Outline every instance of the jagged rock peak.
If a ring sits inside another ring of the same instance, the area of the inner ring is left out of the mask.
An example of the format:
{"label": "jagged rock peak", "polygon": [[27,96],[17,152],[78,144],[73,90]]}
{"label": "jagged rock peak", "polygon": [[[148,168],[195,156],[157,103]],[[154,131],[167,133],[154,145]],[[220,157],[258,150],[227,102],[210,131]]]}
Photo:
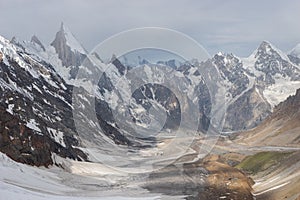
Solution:
{"label": "jagged rock peak", "polygon": [[10,41],[10,43],[14,44],[18,44],[19,43],[19,39],[15,36],[14,35]]}
{"label": "jagged rock peak", "polygon": [[61,22],[60,31],[64,31],[64,24],[65,23]]}
{"label": "jagged rock peak", "polygon": [[40,46],[43,50],[44,52],[46,50],[44,46],[41,41],[40,41],[36,35],[33,35],[31,38],[31,42],[36,44]]}
{"label": "jagged rock peak", "polygon": [[269,42],[267,41],[262,41],[257,50],[258,54],[260,52],[265,52],[263,53],[268,52],[269,52],[273,50],[275,50],[277,49],[274,49],[273,45]]}
{"label": "jagged rock peak", "polygon": [[66,45],[71,48],[72,51],[76,51],[82,54],[86,54],[86,50],[84,48],[78,41],[69,29],[62,22],[59,30],[56,34],[56,36],[54,40],[51,44],[53,46],[58,44],[56,43],[62,43]]}
{"label": "jagged rock peak", "polygon": [[260,56],[264,57],[269,56],[281,57],[283,59],[288,61],[289,59],[286,54],[279,49],[270,42],[265,40],[259,45],[259,46],[255,52],[256,52],[255,58],[256,57],[260,57]]}
{"label": "jagged rock peak", "polygon": [[73,66],[80,66],[83,61],[86,57],[87,54],[85,49],[82,46],[77,40],[68,28],[62,23],[61,24],[60,29],[56,34],[56,36],[54,40],[51,44],[55,49],[58,56],[61,59],[63,66],[68,66],[66,67]]}

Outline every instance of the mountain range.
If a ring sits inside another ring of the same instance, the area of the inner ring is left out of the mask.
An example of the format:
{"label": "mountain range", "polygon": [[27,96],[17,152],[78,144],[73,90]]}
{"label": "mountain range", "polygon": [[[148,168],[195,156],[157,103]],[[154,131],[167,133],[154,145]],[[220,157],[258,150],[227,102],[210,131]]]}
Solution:
{"label": "mountain range", "polygon": [[[26,163],[47,165],[51,163],[51,153],[55,153],[61,156],[82,160],[88,159],[86,154],[80,150],[80,146],[95,145],[104,145],[107,139],[119,144],[140,147],[152,145],[153,136],[146,135],[149,128],[157,129],[174,130],[178,129],[181,116],[189,122],[198,117],[200,122],[197,130],[204,132],[208,130],[208,126],[215,126],[219,131],[224,133],[240,131],[256,127],[273,112],[277,105],[295,92],[300,87],[299,44],[288,53],[284,53],[269,42],[263,41],[253,53],[248,58],[241,58],[231,53],[218,53],[205,62],[199,62],[195,60],[183,63],[172,61],[158,61],[154,64],[147,62],[139,63],[142,69],[135,74],[143,84],[131,94],[132,68],[113,56],[108,63],[103,62],[99,55],[95,54],[89,55],[85,49],[62,23],[60,29],[49,46],[45,45],[34,35],[30,41],[18,41],[15,37],[10,41],[2,37],[0,41],[1,77],[0,82],[2,115],[1,130],[11,130],[8,123],[14,119],[15,123],[21,125],[13,132],[7,131],[1,145],[1,150]],[[171,79],[183,90],[195,92],[191,94],[187,93],[178,98],[174,92],[159,84],[145,84],[154,81],[163,73],[163,66],[170,67],[174,74]],[[34,163],[35,148],[30,148],[29,135],[38,135],[39,140],[51,141],[46,153],[48,158],[43,163]],[[220,126],[211,121],[213,116],[212,104],[217,107],[224,101],[227,106],[224,115],[224,123]],[[97,131],[95,123],[89,113],[95,103],[96,116],[103,134],[90,134]],[[217,88],[207,88],[203,76],[217,82]],[[89,83],[98,85],[95,100],[88,87]],[[199,111],[199,116],[190,116],[190,112],[195,104]],[[180,109],[179,103],[180,99],[190,105]],[[167,113],[157,120],[154,115],[158,113]],[[76,125],[75,119],[80,119],[82,125]],[[216,96],[222,88],[224,96]],[[80,91],[81,95],[73,96],[74,91]],[[78,112],[74,112],[74,102],[78,107]],[[103,74],[99,81],[95,75]],[[25,128],[26,136],[20,130]],[[216,80],[216,72],[221,76]],[[165,123],[161,125],[161,121],[164,117]]]}
{"label": "mountain range", "polygon": [[[8,40],[0,36],[0,151],[15,161],[29,165],[49,167],[55,165],[66,171],[51,168],[51,182],[53,175],[85,194],[90,189],[121,187],[142,185],[141,187],[153,192],[166,195],[189,195],[187,199],[242,199],[268,199],[299,198],[299,140],[300,64],[300,44],[286,54],[267,41],[263,41],[249,57],[242,58],[230,53],[219,52],[207,60],[201,62],[195,59],[187,61],[173,59],[169,60],[158,60],[152,63],[138,55],[138,63],[113,55],[109,58],[103,58],[95,52],[89,53],[76,39],[67,27],[62,24],[53,41],[48,45],[41,42],[37,36],[33,36],[30,41],[20,41],[16,38]],[[21,177],[30,177],[35,181],[38,173],[49,180],[50,171],[45,172],[40,168],[33,168],[11,161],[1,153],[1,169],[6,171],[17,170]],[[146,173],[131,173],[118,171],[112,168],[131,169],[137,171],[144,164],[163,166],[163,168]],[[202,155],[206,143],[204,138],[213,138],[217,134],[218,140],[208,156]],[[28,189],[30,184],[21,179],[10,177]],[[186,150],[185,138],[193,139]],[[170,138],[175,138],[177,145],[169,145]],[[7,182],[9,175],[2,174],[0,178]],[[45,189],[46,185],[41,184],[35,187]],[[75,176],[65,175],[65,171],[69,172]],[[78,183],[76,175],[82,178]],[[122,180],[128,184],[122,186]],[[147,175],[149,179],[142,179]],[[103,166],[107,164],[114,167]]]}

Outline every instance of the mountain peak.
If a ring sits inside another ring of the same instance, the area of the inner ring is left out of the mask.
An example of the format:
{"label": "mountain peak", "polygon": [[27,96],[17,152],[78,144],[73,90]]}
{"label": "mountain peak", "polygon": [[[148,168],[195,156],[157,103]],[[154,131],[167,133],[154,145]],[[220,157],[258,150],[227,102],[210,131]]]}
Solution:
{"label": "mountain peak", "polygon": [[55,39],[51,44],[53,47],[55,44],[56,43],[64,43],[69,47],[70,47],[73,52],[77,52],[82,54],[86,54],[86,50],[83,47],[78,41],[69,29],[65,26],[63,22],[61,22],[60,30],[56,33],[56,35]]}
{"label": "mountain peak", "polygon": [[34,35],[31,37],[31,41],[29,42],[39,45],[42,49],[43,51],[47,51],[46,50],[44,46],[41,41],[40,41],[36,35]]}
{"label": "mountain peak", "polygon": [[261,42],[261,43],[255,52],[255,57],[259,57],[261,56],[265,57],[266,55],[271,56],[280,57],[285,60],[288,61],[289,61],[289,59],[286,54],[279,49],[270,42],[265,40]]}
{"label": "mountain peak", "polygon": [[268,41],[265,40],[261,42],[258,48],[258,50],[261,50],[266,52],[267,51],[271,51],[269,50],[273,49],[273,45]]}
{"label": "mountain peak", "polygon": [[261,43],[261,45],[272,45],[272,43],[271,42],[267,40],[263,40]]}
{"label": "mountain peak", "polygon": [[61,22],[60,31],[64,31],[64,24],[65,23]]}
{"label": "mountain peak", "polygon": [[86,51],[67,27],[62,22],[59,31],[57,32],[54,40],[51,44],[55,49],[64,66],[79,66],[86,56]]}
{"label": "mountain peak", "polygon": [[15,36],[13,36],[10,41],[11,43],[16,44],[14,43],[19,43],[19,39]]}

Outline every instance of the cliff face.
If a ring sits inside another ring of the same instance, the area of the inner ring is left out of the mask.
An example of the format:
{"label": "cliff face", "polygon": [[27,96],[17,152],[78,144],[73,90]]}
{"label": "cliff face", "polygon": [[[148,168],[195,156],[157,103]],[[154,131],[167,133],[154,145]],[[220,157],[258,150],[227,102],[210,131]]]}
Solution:
{"label": "cliff face", "polygon": [[55,49],[58,56],[62,62],[63,66],[68,67],[76,67],[80,66],[86,57],[86,53],[82,46],[78,43],[70,31],[62,24],[60,29],[56,34],[56,36],[54,40],[51,44]]}

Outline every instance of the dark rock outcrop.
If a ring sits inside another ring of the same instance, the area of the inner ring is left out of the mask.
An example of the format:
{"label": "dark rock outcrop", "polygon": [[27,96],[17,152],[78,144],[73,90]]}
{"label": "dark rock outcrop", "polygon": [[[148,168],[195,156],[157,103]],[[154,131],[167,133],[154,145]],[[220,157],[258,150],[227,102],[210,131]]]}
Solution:
{"label": "dark rock outcrop", "polygon": [[36,134],[21,121],[17,117],[12,115],[2,108],[4,107],[0,107],[0,151],[4,153],[14,160],[23,163],[36,166],[47,166],[54,164],[52,158],[52,153],[55,153],[61,157],[82,160],[82,159],[86,160],[87,156],[80,150],[72,147],[66,148],[55,142],[46,134]]}

